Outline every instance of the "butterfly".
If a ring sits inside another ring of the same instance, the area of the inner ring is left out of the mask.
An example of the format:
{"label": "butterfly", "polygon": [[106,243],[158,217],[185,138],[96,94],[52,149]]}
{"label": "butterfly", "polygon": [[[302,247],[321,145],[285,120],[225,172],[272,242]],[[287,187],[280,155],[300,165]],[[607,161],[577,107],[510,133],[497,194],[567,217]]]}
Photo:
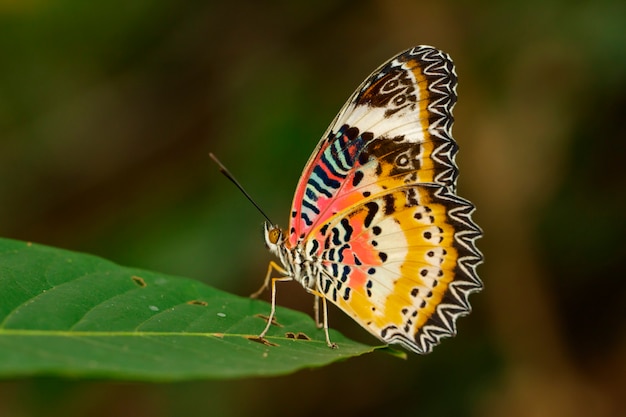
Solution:
{"label": "butterfly", "polygon": [[[276,282],[295,280],[315,297],[315,320],[319,327],[324,327],[327,346],[336,347],[329,338],[327,302],[333,303],[369,332],[384,342],[398,345],[417,353],[428,353],[442,338],[456,335],[456,318],[470,313],[469,295],[483,288],[475,269],[484,259],[474,243],[483,233],[471,217],[475,208],[470,202],[456,195],[458,169],[454,159],[459,148],[451,135],[452,111],[457,99],[456,90],[457,78],[452,60],[446,53],[429,46],[417,46],[401,53],[381,65],[353,93],[323,136],[306,164],[295,191],[288,230],[267,222],[263,225],[266,248],[280,260],[270,262],[263,286],[252,297],[271,287],[271,313],[259,339],[263,341],[276,314]],[[322,304],[323,322],[319,320],[319,300]]]}

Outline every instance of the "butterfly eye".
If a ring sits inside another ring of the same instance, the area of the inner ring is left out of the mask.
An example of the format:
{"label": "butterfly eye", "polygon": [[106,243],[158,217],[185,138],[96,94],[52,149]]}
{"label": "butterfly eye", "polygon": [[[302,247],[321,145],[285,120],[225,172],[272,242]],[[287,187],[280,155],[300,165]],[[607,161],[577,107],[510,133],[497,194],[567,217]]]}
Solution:
{"label": "butterfly eye", "polygon": [[276,244],[279,240],[281,235],[281,232],[279,228],[275,227],[273,227],[269,232],[269,240],[272,244]]}

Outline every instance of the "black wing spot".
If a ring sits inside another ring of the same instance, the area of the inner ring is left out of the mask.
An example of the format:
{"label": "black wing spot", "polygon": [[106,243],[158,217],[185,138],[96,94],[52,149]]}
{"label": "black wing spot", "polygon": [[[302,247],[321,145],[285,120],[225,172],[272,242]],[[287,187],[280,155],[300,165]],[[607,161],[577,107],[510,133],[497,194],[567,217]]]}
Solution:
{"label": "black wing spot", "polygon": [[331,229],[332,235],[332,243],[337,246],[341,245],[341,242],[339,238],[339,230],[335,227]]}
{"label": "black wing spot", "polygon": [[364,226],[365,228],[369,228],[373,219],[377,213],[379,209],[379,205],[374,202],[369,202],[365,204],[366,209],[367,208],[368,212],[364,220]]}
{"label": "black wing spot", "polygon": [[359,129],[355,127],[349,127],[344,133],[345,137],[350,141],[354,140],[355,138],[359,136]]}
{"label": "black wing spot", "polygon": [[350,297],[350,293],[351,289],[350,287],[347,287],[344,292],[343,299],[347,301]]}
{"label": "black wing spot", "polygon": [[344,217],[341,221],[341,225],[342,225],[345,231],[345,234],[344,241],[347,242],[349,241],[353,232],[353,229],[348,219]]}
{"label": "black wing spot", "polygon": [[388,332],[391,331],[398,329],[396,328],[398,327],[392,325],[385,328],[381,331],[381,337],[384,338],[385,338]]}
{"label": "black wing spot", "polygon": [[390,215],[394,213],[395,211],[395,199],[392,194],[387,194],[383,196],[384,205],[383,212],[386,215]]}
{"label": "black wing spot", "polygon": [[319,248],[319,243],[317,240],[313,239],[312,242],[312,247],[310,251],[309,250],[309,255],[312,255],[316,253]]}

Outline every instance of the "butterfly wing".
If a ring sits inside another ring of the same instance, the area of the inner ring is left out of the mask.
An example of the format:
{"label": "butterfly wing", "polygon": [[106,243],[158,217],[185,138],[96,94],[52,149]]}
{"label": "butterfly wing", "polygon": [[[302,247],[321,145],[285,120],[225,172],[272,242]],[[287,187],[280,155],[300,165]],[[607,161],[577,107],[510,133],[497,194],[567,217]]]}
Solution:
{"label": "butterfly wing", "polygon": [[360,86],[332,123],[307,164],[298,185],[292,208],[288,246],[305,245],[305,252],[321,261],[317,286],[324,295],[377,337],[387,342],[398,343],[415,352],[426,353],[443,337],[456,334],[456,317],[469,313],[468,295],[483,287],[474,269],[483,259],[474,242],[482,234],[471,218],[474,206],[455,195],[457,170],[454,158],[458,148],[451,135],[452,109],[456,101],[456,77],[453,64],[448,55],[431,47],[421,46],[403,52],[380,67]]}
{"label": "butterfly wing", "polygon": [[313,250],[312,241],[319,242],[318,256],[322,265],[317,286],[325,297],[354,318],[360,325],[385,342],[398,343],[410,350],[420,353],[428,353],[444,337],[456,334],[456,318],[470,312],[468,296],[482,287],[474,269],[482,258],[474,243],[481,231],[471,220],[473,205],[452,193],[446,187],[431,184],[419,185],[412,184],[379,193],[331,218],[307,243],[307,248]]}
{"label": "butterfly wing", "polygon": [[453,63],[447,54],[429,46],[419,46],[399,54],[374,71],[353,94],[333,121],[307,163],[297,186],[292,206],[288,243],[293,246],[332,215],[362,199],[368,184],[377,190],[383,186],[378,180],[385,178],[392,183],[405,180],[394,172],[381,174],[377,160],[401,146],[404,152],[397,154],[399,167],[413,168],[412,183],[436,183],[448,187],[453,193],[456,189],[457,166],[453,160],[458,148],[450,133],[453,118],[451,112],[456,102],[456,76]]}

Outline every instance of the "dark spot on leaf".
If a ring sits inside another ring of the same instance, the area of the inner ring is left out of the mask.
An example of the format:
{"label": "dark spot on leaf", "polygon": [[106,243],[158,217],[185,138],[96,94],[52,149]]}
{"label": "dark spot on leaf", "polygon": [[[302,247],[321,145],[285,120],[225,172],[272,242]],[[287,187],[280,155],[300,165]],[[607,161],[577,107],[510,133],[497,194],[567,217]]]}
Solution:
{"label": "dark spot on leaf", "polygon": [[131,278],[136,285],[143,288],[147,286],[147,284],[144,279],[138,276],[132,276]]}
{"label": "dark spot on leaf", "polygon": [[[255,317],[262,318],[267,324],[267,322],[269,319],[269,317],[261,314],[256,314]],[[273,317],[272,320],[272,325],[275,325],[279,327],[284,327],[284,326],[277,322],[276,317]]]}
{"label": "dark spot on leaf", "polygon": [[270,346],[274,347],[275,346],[279,346],[278,344],[270,342],[267,340],[263,338],[256,336],[246,336],[246,337],[248,340],[262,344],[266,346]]}
{"label": "dark spot on leaf", "polygon": [[191,305],[195,305],[206,306],[209,304],[207,302],[200,300],[191,300],[187,302],[187,304]]}

